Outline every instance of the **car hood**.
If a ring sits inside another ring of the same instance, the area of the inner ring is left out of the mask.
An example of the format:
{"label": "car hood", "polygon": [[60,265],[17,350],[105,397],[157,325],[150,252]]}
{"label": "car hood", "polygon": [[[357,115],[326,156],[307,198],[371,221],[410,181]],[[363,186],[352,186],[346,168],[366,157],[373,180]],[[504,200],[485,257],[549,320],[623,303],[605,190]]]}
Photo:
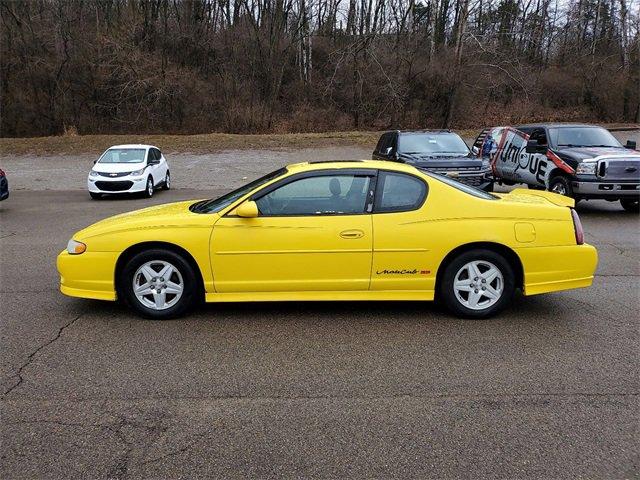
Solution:
{"label": "car hood", "polygon": [[564,147],[553,150],[563,157],[579,161],[603,156],[606,157],[613,156],[618,157],[629,158],[635,160],[640,159],[640,152],[622,147]]}
{"label": "car hood", "polygon": [[129,172],[139,170],[146,166],[146,164],[143,160],[143,162],[129,163],[95,163],[91,170],[102,173],[116,173]]}
{"label": "car hood", "polygon": [[213,225],[214,221],[212,215],[192,213],[188,208],[198,200],[191,200],[155,206],[113,216],[97,222],[73,235],[74,240],[83,241],[101,235],[140,229],[178,227],[190,226],[194,224],[200,224],[204,221]]}
{"label": "car hood", "polygon": [[408,164],[431,169],[444,168],[449,168],[458,166],[463,167],[476,167],[478,168],[482,166],[482,159],[467,155],[445,155],[431,156],[427,154],[400,154],[398,159]]}

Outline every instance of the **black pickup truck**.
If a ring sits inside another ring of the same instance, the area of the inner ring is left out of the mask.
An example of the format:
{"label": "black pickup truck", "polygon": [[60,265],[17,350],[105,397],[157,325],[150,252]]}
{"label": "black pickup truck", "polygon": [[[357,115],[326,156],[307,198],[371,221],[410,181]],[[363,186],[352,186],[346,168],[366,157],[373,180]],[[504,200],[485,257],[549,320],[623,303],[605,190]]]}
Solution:
{"label": "black pickup truck", "polygon": [[630,140],[625,147],[607,130],[598,126],[582,124],[559,124],[543,123],[506,127],[494,127],[483,130],[474,142],[472,150],[483,154],[490,159],[496,181],[510,185],[517,183],[525,183],[531,188],[545,189],[580,200],[585,199],[601,199],[620,202],[625,210],[638,212],[640,195],[640,152],[636,150],[636,142]]}
{"label": "black pickup truck", "polygon": [[488,191],[493,190],[493,179],[489,159],[482,159],[473,154],[459,135],[448,130],[426,130],[424,131],[392,131],[384,133],[380,138],[372,155],[373,160],[385,160],[405,163],[444,175],[466,184]]}

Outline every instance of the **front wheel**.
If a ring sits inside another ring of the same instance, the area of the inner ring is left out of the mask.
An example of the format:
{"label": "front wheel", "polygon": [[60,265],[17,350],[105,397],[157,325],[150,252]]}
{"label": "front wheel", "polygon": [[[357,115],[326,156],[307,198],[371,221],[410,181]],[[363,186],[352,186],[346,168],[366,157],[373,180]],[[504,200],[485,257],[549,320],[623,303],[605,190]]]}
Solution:
{"label": "front wheel", "polygon": [[137,254],[129,260],[122,270],[118,278],[118,293],[128,306],[145,318],[160,320],[178,317],[182,315],[195,305],[200,293],[200,286],[193,268],[182,256],[169,250],[157,249],[152,249]]}
{"label": "front wheel", "polygon": [[557,175],[550,179],[549,186],[549,191],[556,193],[560,195],[571,197],[573,196],[573,192],[572,188],[571,183],[567,177],[563,175]]}
{"label": "front wheel", "polygon": [[459,317],[475,319],[483,319],[494,315],[500,311],[511,301],[515,288],[515,277],[513,269],[507,260],[502,255],[490,250],[479,249],[466,252],[460,255],[447,265],[439,286],[439,296],[450,311]]}
{"label": "front wheel", "polygon": [[154,184],[153,180],[151,176],[149,176],[147,182],[144,194],[145,197],[150,198],[153,196],[154,192]]}
{"label": "front wheel", "polygon": [[639,213],[640,211],[640,199],[636,198],[637,199],[620,199],[621,206],[627,211],[630,212],[635,213]]}

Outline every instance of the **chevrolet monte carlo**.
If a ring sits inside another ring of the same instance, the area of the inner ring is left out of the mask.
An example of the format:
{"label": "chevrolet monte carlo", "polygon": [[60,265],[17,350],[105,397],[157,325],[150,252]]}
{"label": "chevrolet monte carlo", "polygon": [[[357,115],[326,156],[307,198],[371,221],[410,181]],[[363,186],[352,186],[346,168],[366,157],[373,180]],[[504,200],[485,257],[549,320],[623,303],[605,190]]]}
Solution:
{"label": "chevrolet monte carlo", "polygon": [[199,302],[357,300],[441,300],[455,316],[485,319],[508,305],[516,288],[529,295],[591,286],[597,262],[597,251],[583,242],[583,231],[572,199],[549,192],[517,189],[507,194],[491,194],[409,165],[378,161],[298,163],[269,174],[216,199],[182,202],[152,207],[104,219],[75,234],[57,260],[62,293],[70,296],[114,301],[120,299],[145,318],[162,319],[177,317]]}

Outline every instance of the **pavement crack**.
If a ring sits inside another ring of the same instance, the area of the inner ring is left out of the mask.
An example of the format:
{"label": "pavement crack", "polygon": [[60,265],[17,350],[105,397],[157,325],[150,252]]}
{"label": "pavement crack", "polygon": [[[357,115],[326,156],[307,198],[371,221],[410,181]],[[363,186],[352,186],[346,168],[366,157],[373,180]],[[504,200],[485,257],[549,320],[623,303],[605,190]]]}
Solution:
{"label": "pavement crack", "polygon": [[28,356],[25,362],[21,365],[13,376],[18,379],[15,383],[3,392],[3,397],[7,396],[22,384],[24,380],[23,375],[23,370],[28,367],[41,351],[55,342],[60,338],[65,330],[73,325],[77,320],[81,318],[84,313],[81,313],[59,328],[57,334],[52,338],[38,347],[30,354]]}

